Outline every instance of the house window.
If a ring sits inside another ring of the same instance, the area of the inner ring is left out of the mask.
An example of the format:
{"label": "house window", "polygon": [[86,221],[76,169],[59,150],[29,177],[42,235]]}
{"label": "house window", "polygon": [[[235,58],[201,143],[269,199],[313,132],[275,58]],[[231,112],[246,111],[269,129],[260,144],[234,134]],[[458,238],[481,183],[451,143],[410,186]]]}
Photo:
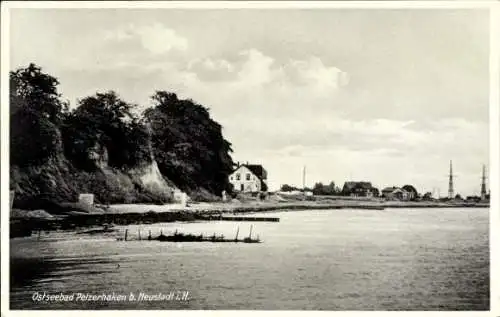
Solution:
{"label": "house window", "polygon": [[231,182],[233,179],[232,175],[230,178]]}
{"label": "house window", "polygon": [[236,174],[236,180],[240,180],[240,174],[238,174],[240,173]]}
{"label": "house window", "polygon": [[241,191],[244,191],[244,186],[242,183],[240,186]]}
{"label": "house window", "polygon": [[247,173],[246,176],[246,180],[249,181],[251,176],[250,173]]}

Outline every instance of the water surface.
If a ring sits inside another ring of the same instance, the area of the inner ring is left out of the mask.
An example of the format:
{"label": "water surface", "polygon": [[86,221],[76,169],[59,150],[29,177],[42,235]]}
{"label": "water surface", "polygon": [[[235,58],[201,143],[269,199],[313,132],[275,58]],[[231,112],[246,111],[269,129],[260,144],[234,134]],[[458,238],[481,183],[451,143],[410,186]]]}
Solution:
{"label": "water surface", "polygon": [[[488,209],[459,208],[445,209],[331,210],[280,212],[260,215],[280,217],[280,222],[212,222],[174,223],[128,226],[130,239],[136,238],[140,229],[143,239],[150,229],[155,236],[162,230],[166,234],[176,231],[198,234],[221,234],[233,238],[239,225],[240,238],[247,236],[252,223],[254,235],[259,235],[264,242],[260,244],[226,243],[174,243],[151,241],[116,241],[116,235],[87,236],[64,232],[42,233],[40,241],[36,237],[11,239],[11,309],[221,309],[304,310],[489,310],[489,247],[488,234],[489,220]],[[53,294],[89,293],[94,294],[159,294],[168,294],[173,291],[189,291],[189,300],[66,302],[39,302],[31,300],[34,292]],[[123,236],[125,227],[120,227],[119,236]]]}

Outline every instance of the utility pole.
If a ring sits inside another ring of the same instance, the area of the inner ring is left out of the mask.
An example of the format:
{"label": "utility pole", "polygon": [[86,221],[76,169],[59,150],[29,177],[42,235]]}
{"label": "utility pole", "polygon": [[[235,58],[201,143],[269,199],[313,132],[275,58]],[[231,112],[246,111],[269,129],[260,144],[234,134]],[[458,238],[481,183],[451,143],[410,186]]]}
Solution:
{"label": "utility pole", "polygon": [[304,191],[305,189],[306,173],[306,167],[304,164],[303,170],[302,181],[302,185],[303,185],[302,187]]}

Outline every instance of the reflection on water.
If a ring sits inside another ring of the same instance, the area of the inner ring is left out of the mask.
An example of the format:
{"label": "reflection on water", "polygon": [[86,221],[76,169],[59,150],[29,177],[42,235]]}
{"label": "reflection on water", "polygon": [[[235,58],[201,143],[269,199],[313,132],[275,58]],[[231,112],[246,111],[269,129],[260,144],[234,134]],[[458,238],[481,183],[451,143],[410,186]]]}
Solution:
{"label": "reflection on water", "polygon": [[[410,210],[396,209],[383,211],[369,210],[348,210],[283,212],[271,214],[282,218],[279,223],[253,223],[253,232],[263,240],[263,244],[221,243],[174,243],[151,241],[116,241],[116,235],[89,236],[58,232],[31,238],[11,239],[11,309],[283,309],[292,310],[308,309],[321,310],[489,310],[489,274],[488,209],[426,209]],[[179,230],[186,233],[211,235],[215,233],[233,237],[239,225],[239,238],[248,235],[250,222],[222,222],[171,223],[135,226],[128,226],[130,239],[137,238],[140,230],[143,240],[150,229],[155,236],[162,230],[166,234]],[[56,294],[88,293],[95,294],[165,294],[177,291],[189,291],[189,301],[166,300],[158,301],[37,302],[32,300],[33,292]],[[121,227],[117,235],[122,236],[125,228]]]}

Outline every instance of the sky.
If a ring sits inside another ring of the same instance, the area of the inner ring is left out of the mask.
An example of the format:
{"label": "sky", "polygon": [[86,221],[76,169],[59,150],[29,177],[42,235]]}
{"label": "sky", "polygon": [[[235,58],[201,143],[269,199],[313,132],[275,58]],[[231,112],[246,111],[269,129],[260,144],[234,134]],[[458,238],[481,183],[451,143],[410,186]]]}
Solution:
{"label": "sky", "polygon": [[262,164],[267,171],[270,189],[277,189],[284,183],[302,187],[302,168],[306,166],[306,186],[333,181],[341,188],[345,181],[370,181],[379,188],[412,184],[421,192],[447,193],[449,161],[453,160],[456,192],[464,195],[479,194],[482,163],[488,167],[489,149],[488,131],[489,65],[489,14],[485,9],[231,9],[12,9],[10,19],[10,64],[12,70],[33,62],[60,80],[59,92],[76,108],[78,98],[113,89],[126,101],[137,103],[141,109],[151,105],[150,97],[157,89],[175,92],[181,98],[190,98],[208,107],[213,118],[223,126],[223,134],[232,144],[234,161]]}

